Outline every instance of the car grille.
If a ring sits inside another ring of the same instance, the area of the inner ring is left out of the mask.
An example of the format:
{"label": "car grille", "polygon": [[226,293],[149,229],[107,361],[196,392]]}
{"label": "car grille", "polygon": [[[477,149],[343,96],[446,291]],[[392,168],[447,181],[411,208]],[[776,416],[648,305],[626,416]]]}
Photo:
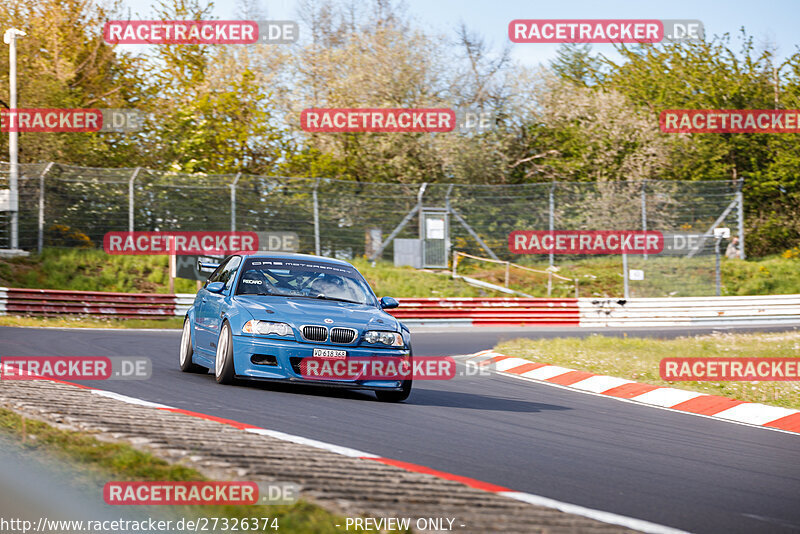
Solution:
{"label": "car grille", "polygon": [[327,340],[327,336],[328,332],[327,328],[323,326],[302,326],[302,332],[303,336],[306,340],[311,341],[323,342]]}
{"label": "car grille", "polygon": [[330,336],[330,341],[333,343],[347,344],[353,342],[357,334],[355,330],[348,328],[335,327],[331,329]]}

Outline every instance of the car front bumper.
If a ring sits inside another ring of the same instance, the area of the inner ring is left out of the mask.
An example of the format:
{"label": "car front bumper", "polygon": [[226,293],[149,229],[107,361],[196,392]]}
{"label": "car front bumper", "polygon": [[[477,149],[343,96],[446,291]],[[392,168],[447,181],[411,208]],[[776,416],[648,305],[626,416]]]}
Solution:
{"label": "car front bumper", "polygon": [[[236,377],[256,380],[300,383],[319,386],[341,387],[352,389],[387,390],[399,390],[403,384],[399,381],[379,380],[330,380],[310,379],[300,375],[298,365],[300,360],[313,357],[313,348],[347,350],[347,358],[380,358],[409,356],[410,352],[408,348],[389,348],[303,343],[290,339],[265,338],[255,336],[233,335],[233,351]],[[274,357],[276,365],[255,364],[252,360],[254,356],[259,357],[270,356]]]}

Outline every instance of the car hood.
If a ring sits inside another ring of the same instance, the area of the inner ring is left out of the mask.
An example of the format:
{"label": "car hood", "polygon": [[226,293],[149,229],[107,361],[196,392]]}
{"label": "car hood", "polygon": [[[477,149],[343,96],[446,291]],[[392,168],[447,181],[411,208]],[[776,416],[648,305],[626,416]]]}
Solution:
{"label": "car hood", "polygon": [[[254,319],[279,322],[286,322],[297,326],[310,324],[348,327],[361,331],[370,329],[399,331],[401,330],[399,321],[379,308],[372,306],[350,303],[317,299],[294,298],[274,296],[236,296],[235,300],[251,314]],[[324,319],[331,319],[333,323],[326,323]]]}

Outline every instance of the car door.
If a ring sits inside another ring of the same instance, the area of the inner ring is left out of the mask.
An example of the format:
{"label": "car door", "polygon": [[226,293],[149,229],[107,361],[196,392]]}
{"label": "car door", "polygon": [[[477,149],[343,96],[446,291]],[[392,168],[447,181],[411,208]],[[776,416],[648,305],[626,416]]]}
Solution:
{"label": "car door", "polygon": [[204,322],[207,327],[206,332],[208,337],[204,348],[215,352],[225,306],[229,304],[231,296],[233,292],[233,286],[241,261],[241,256],[232,256],[220,271],[220,275],[216,281],[225,284],[225,289],[219,294],[206,291],[207,295],[203,305]]}
{"label": "car door", "polygon": [[209,283],[220,281],[219,280],[232,258],[229,258],[220,265],[208,279],[204,285],[198,292],[195,309],[195,348],[201,355],[212,350],[212,343],[216,343],[216,337],[212,337],[210,329],[212,321],[211,312],[208,306],[209,298],[215,294],[207,290],[206,287]]}

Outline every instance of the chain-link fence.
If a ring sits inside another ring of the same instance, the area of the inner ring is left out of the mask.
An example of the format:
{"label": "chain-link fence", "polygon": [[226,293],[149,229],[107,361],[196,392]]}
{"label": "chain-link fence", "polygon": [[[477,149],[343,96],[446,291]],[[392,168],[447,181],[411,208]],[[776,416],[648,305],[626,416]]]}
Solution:
{"label": "chain-link fence", "polygon": [[[445,267],[450,249],[524,263],[579,261],[576,257],[556,256],[520,257],[508,252],[508,234],[515,230],[656,230],[670,236],[694,237],[694,248],[651,257],[628,256],[628,267],[646,272],[644,280],[631,281],[631,296],[698,295],[715,294],[714,239],[707,238],[715,227],[728,226],[744,246],[741,183],[729,181],[562,182],[504,185],[366,183],[328,179],[239,175],[192,175],[137,168],[93,168],[47,163],[19,165],[19,247],[31,251],[54,246],[101,246],[106,231],[164,231],[187,230],[289,231],[298,234],[300,251],[347,258],[363,255],[392,260],[396,239],[438,239],[442,244]],[[446,221],[445,234],[435,235],[420,228],[420,213],[440,214]],[[9,248],[9,212],[0,212],[0,248]],[[0,189],[8,188],[8,163],[0,163]]]}

